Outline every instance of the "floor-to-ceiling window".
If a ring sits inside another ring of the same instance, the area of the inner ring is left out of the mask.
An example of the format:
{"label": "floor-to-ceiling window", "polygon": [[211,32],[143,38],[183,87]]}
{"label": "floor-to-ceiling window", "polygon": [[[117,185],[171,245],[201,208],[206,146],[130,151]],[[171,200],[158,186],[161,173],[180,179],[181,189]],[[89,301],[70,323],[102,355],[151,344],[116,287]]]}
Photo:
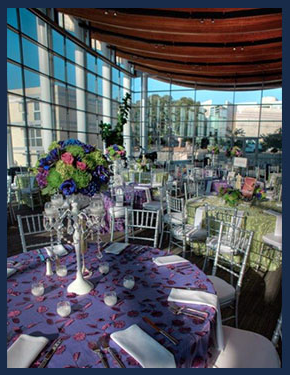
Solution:
{"label": "floor-to-ceiling window", "polygon": [[[206,143],[219,145],[223,149],[234,144],[240,146],[247,157],[254,163],[261,160],[271,161],[271,157],[281,164],[282,134],[282,88],[250,91],[240,91],[202,90],[171,84],[149,77],[148,81],[147,104],[146,112],[148,125],[148,151],[160,151],[160,156],[164,150],[164,158],[169,157],[166,153],[167,149],[175,147],[175,155],[178,151],[178,147],[181,147],[180,155],[185,158],[184,150],[188,150],[189,155],[192,151],[192,143],[196,149]],[[135,78],[132,86],[133,98],[132,120],[134,127],[134,149],[138,153],[140,144],[141,112],[141,77]]]}
{"label": "floor-to-ceiling window", "polygon": [[[8,166],[18,165],[33,166],[40,155],[45,152],[52,141],[70,138],[77,138],[84,142],[88,142],[102,148],[99,126],[101,121],[108,122],[114,126],[117,121],[117,115],[119,104],[128,88],[124,78],[130,80],[130,76],[118,68],[124,65],[121,60],[113,66],[99,56],[104,54],[106,46],[102,49],[98,41],[91,41],[88,30],[79,26],[79,22],[72,17],[59,13],[55,13],[52,9],[44,10],[44,14],[53,18],[60,28],[48,23],[26,8],[7,8],[7,83],[8,89],[7,124]],[[106,58],[110,60],[110,50],[106,49],[107,53]],[[81,46],[91,45],[91,51]],[[76,43],[70,35],[83,43]],[[95,55],[94,50],[100,55]]]}

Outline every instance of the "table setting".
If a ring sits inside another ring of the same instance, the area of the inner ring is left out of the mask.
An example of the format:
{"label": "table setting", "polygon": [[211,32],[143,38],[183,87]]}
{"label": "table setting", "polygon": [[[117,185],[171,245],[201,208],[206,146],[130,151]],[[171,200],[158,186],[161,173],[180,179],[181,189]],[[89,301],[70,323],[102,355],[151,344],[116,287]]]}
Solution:
{"label": "table setting", "polygon": [[[118,251],[109,251],[116,248],[117,243],[101,243],[102,259],[97,258],[97,243],[90,242],[86,254],[86,266],[91,272],[89,279],[93,287],[88,293],[81,295],[69,292],[67,288],[75,277],[76,254],[72,246],[66,247],[68,254],[58,258],[59,264],[66,266],[67,272],[66,276],[59,276],[56,272],[56,263],[52,263],[52,275],[46,276],[46,263],[41,260],[37,251],[31,251],[9,258],[7,262],[17,262],[16,272],[7,279],[8,315],[7,328],[8,338],[7,343],[8,351],[12,351],[12,368],[14,355],[13,345],[23,341],[23,335],[41,338],[41,343],[47,343],[44,347],[37,345],[37,355],[22,367],[73,368],[84,368],[121,367],[132,368],[169,367],[174,368],[207,367],[208,348],[215,342],[218,308],[209,297],[216,298],[213,286],[204,273],[195,266],[181,257],[169,255],[164,251],[147,246],[120,243]],[[32,283],[41,283],[43,289],[38,293],[32,294]],[[181,293],[189,293],[189,297],[180,298]],[[47,260],[48,255],[45,250],[41,252]],[[49,359],[41,366],[47,355]]]}

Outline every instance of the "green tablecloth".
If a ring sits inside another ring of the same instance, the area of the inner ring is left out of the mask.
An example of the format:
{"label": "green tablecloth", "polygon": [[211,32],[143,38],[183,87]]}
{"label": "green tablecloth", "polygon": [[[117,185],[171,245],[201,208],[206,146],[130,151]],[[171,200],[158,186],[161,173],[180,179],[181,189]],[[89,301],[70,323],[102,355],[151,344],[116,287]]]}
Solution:
{"label": "green tablecloth", "polygon": [[[266,271],[274,271],[278,269],[282,261],[282,254],[280,251],[270,248],[266,244],[262,250],[263,241],[261,237],[267,233],[272,233],[275,231],[276,217],[265,213],[264,210],[270,209],[275,211],[282,212],[281,203],[265,201],[254,204],[256,205],[240,204],[238,207],[239,210],[244,211],[245,219],[243,222],[243,228],[254,231],[253,239],[250,251],[248,263],[250,267],[255,268],[259,265],[261,270]],[[193,223],[196,208],[207,203],[214,206],[225,206],[224,200],[222,198],[215,196],[209,196],[195,201],[187,202],[187,208],[188,222]],[[193,251],[199,255],[204,253],[204,248],[193,246]],[[262,256],[260,254],[263,249]]]}

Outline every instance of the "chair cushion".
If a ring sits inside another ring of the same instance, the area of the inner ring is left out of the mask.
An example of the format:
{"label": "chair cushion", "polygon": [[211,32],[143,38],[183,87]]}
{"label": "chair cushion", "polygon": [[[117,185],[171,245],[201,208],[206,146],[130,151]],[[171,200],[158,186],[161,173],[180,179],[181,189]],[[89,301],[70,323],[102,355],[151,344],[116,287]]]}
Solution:
{"label": "chair cushion", "polygon": [[219,299],[220,305],[226,304],[229,302],[233,301],[235,298],[235,288],[224,280],[216,276],[209,275],[208,278],[213,284],[216,291]]}
{"label": "chair cushion", "polygon": [[196,240],[197,241],[201,241],[206,239],[206,235],[207,233],[205,229],[201,228],[202,229],[197,228],[192,225],[188,224],[186,224],[184,230],[182,226],[183,225],[174,226],[176,227],[172,228],[172,233],[173,237],[179,240],[182,240],[184,236],[184,232],[185,234],[187,242],[188,241],[192,241]]}
{"label": "chair cushion", "polygon": [[280,368],[281,366],[280,360],[277,352],[271,341],[265,337],[254,332],[239,329],[227,326],[223,326],[224,340],[225,348],[219,355],[213,366],[216,368]]}
{"label": "chair cushion", "polygon": [[[160,201],[149,201],[151,202],[147,202],[143,203],[143,208],[148,210],[157,211],[161,208],[161,204]],[[165,206],[165,204],[162,204],[163,209]]]}
{"label": "chair cushion", "polygon": [[175,224],[180,225],[183,221],[183,214],[180,212],[172,212],[169,218],[169,214],[164,215],[164,221],[165,223],[169,223],[171,221],[172,224]]}
{"label": "chair cushion", "polygon": [[120,218],[125,216],[125,208],[122,206],[113,206],[109,208],[109,212],[110,216],[113,216],[115,218]]}
{"label": "chair cushion", "polygon": [[[214,250],[217,248],[218,238],[219,237],[211,237],[207,243],[207,246]],[[220,250],[221,253],[231,253],[232,251],[231,247],[229,246],[225,243],[221,243]]]}

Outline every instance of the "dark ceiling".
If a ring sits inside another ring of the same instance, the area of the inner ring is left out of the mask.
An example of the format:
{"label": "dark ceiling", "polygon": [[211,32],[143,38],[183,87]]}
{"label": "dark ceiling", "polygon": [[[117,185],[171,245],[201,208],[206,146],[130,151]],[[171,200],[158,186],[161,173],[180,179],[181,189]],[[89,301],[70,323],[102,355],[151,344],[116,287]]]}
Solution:
{"label": "dark ceiling", "polygon": [[89,8],[56,8],[59,11],[90,22],[87,26],[91,33],[91,37],[107,43],[115,50],[117,56],[125,58],[134,64],[136,70],[147,72],[151,75],[162,80],[170,80],[175,84],[199,88],[207,88],[223,90],[245,90],[278,87],[282,86],[282,8],[117,8],[113,9]]}

